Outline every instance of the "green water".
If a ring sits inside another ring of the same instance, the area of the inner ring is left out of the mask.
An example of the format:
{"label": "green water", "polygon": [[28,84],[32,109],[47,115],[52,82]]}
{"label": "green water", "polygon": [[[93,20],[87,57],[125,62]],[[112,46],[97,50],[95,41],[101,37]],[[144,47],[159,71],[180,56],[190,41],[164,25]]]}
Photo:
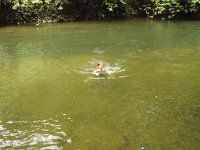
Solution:
{"label": "green water", "polygon": [[[42,25],[38,27],[8,27],[0,28],[0,149],[34,149],[95,150],[196,150],[200,149],[200,73],[200,21],[154,21],[138,19],[131,20],[98,22],[84,22],[48,25]],[[91,73],[99,61],[115,70],[112,74],[105,77],[94,77]]]}

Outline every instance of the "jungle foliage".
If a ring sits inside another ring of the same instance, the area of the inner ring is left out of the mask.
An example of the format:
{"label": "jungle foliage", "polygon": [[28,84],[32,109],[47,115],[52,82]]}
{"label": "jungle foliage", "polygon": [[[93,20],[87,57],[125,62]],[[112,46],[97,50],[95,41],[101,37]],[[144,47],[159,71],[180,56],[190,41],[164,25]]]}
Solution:
{"label": "jungle foliage", "polygon": [[178,17],[193,17],[200,18],[200,0],[0,0],[0,24],[12,23],[17,24],[24,24],[30,22],[58,22],[76,20],[92,20],[96,19],[117,18],[124,18],[136,16],[145,16],[149,18],[155,18],[170,19]]}

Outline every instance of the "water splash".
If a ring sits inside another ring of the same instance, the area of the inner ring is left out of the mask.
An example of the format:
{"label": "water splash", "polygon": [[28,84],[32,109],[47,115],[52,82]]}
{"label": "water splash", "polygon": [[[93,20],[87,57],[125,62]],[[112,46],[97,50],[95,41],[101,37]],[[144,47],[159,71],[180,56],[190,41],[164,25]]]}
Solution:
{"label": "water splash", "polygon": [[119,62],[109,63],[105,61],[95,60],[91,60],[93,61],[89,61],[89,63],[84,66],[84,67],[79,70],[76,71],[82,74],[92,74],[92,73],[96,68],[97,64],[102,63],[105,65],[105,69],[108,70],[109,70],[110,74],[114,74],[122,72],[126,71],[124,70],[126,69],[122,68],[121,64]]}

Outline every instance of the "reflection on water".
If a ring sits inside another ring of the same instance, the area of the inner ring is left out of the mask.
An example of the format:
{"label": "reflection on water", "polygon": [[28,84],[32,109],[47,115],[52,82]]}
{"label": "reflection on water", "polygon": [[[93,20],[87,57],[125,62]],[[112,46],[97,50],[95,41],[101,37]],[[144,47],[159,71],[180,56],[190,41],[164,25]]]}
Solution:
{"label": "reflection on water", "polygon": [[[200,72],[200,30],[199,21],[155,21],[135,19],[126,21],[100,22],[85,22],[49,25],[34,27],[12,27],[0,28],[0,149],[41,149],[46,150],[50,149],[111,150],[121,149],[126,150],[147,150],[174,149],[178,150],[187,149],[199,149],[200,133],[200,105],[199,100],[200,80],[199,76]],[[114,72],[105,76],[95,77],[92,73],[99,61]]]}

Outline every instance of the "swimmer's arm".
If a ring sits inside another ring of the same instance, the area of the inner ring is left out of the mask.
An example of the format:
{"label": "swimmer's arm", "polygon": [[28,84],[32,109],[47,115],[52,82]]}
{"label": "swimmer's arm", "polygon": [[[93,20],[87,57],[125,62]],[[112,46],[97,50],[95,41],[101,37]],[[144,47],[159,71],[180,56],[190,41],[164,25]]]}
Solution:
{"label": "swimmer's arm", "polygon": [[94,72],[91,72],[97,76],[99,76],[99,70],[97,69],[93,71]]}
{"label": "swimmer's arm", "polygon": [[91,73],[95,74],[98,73],[98,69],[96,69]]}

